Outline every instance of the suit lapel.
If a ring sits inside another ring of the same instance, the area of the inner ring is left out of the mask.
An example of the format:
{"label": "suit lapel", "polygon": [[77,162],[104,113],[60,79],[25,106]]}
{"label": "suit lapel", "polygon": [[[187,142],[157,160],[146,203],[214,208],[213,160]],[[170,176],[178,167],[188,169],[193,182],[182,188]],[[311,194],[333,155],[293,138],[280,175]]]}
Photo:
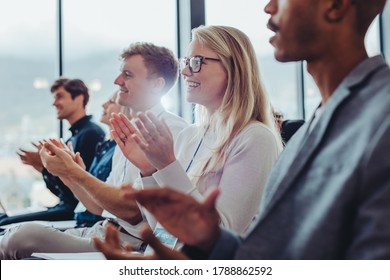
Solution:
{"label": "suit lapel", "polygon": [[298,149],[289,167],[285,172],[280,179],[274,182],[278,184],[276,191],[265,207],[261,216],[264,217],[270,210],[283,196],[292,185],[299,175],[307,169],[308,164],[310,164],[312,158],[316,155],[316,151],[325,135],[335,111],[338,107],[349,95],[350,91],[345,87],[341,87],[335,93],[329,101],[312,131],[310,133],[308,125],[306,130],[306,134],[303,138],[301,144],[297,147]]}

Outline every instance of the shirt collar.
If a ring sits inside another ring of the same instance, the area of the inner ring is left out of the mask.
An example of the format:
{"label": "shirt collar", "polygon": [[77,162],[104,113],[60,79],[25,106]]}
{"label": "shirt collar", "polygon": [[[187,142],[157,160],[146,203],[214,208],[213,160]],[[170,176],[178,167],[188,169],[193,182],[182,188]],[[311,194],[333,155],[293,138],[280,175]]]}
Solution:
{"label": "shirt collar", "polygon": [[87,115],[81,118],[72,125],[69,129],[70,132],[71,130],[72,135],[73,135],[77,134],[79,130],[85,126],[86,124],[90,122],[90,120],[92,117],[91,115]]}
{"label": "shirt collar", "polygon": [[161,114],[165,112],[165,108],[162,106],[161,102],[158,102],[157,104],[150,109],[146,111],[153,113],[156,116],[160,116]]}

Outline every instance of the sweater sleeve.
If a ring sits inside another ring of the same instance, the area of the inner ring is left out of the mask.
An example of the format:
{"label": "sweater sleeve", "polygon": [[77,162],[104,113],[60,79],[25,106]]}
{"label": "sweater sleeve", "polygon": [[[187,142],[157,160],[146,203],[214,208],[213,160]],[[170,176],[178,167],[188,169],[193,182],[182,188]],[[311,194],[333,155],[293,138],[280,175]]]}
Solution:
{"label": "sweater sleeve", "polygon": [[221,194],[217,202],[217,207],[221,220],[222,225],[239,233],[243,234],[253,220],[258,211],[263,190],[273,165],[277,158],[280,151],[275,137],[268,128],[261,124],[255,124],[250,126],[237,136],[232,142],[227,151],[225,163],[217,171],[206,175],[198,181],[198,186],[194,186],[187,175],[183,167],[176,161],[152,175],[160,187],[169,186],[176,190],[189,194],[199,200],[203,199],[203,193],[208,189],[214,186],[218,185],[221,190]]}
{"label": "sweater sleeve", "polygon": [[198,190],[192,183],[180,163],[177,160],[172,163],[164,168],[154,173],[153,176],[156,182],[160,186],[168,186],[174,189],[188,194],[192,196],[198,200],[201,200],[203,196]]}
{"label": "sweater sleeve", "polygon": [[227,159],[223,168],[219,186],[221,190],[221,194],[217,202],[217,209],[220,215],[222,224],[227,228],[243,234],[251,224],[258,212],[263,191],[273,166],[277,159],[280,152],[275,136],[265,127],[261,124],[252,126],[237,137],[233,142],[228,152]]}

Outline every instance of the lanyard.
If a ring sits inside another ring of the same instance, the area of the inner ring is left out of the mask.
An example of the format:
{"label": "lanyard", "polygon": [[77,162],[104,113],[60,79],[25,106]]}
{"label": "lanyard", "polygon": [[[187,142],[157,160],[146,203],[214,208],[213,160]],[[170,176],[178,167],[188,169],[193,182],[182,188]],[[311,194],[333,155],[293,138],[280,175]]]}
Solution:
{"label": "lanyard", "polygon": [[198,152],[206,134],[209,128],[210,127],[207,127],[198,145],[197,146],[195,151],[193,155],[189,164],[186,169],[186,172],[187,174],[192,164],[194,159]]}
{"label": "lanyard", "polygon": [[190,168],[192,164],[194,159],[197,154],[202,143],[204,138],[204,136],[203,136],[198,145],[194,153],[188,166],[186,169],[186,173],[188,173],[188,171]]}

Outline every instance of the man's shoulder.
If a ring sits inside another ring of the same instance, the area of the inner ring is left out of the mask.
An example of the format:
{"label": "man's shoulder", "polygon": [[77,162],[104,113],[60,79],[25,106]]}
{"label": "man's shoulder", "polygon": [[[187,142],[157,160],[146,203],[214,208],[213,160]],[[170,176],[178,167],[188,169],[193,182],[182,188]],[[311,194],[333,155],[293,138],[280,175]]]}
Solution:
{"label": "man's shoulder", "polygon": [[361,73],[357,71],[357,74],[351,76],[346,84],[351,93],[341,104],[340,108],[343,108],[333,113],[347,120],[349,125],[356,125],[363,129],[368,128],[364,126],[378,127],[378,125],[390,112],[390,69],[387,64],[378,58],[374,58],[370,60],[377,63],[372,65],[368,65],[367,70],[361,69]]}
{"label": "man's shoulder", "polygon": [[95,149],[96,145],[100,142],[104,141],[105,136],[105,132],[104,131],[100,126],[93,122],[89,122],[89,123],[79,129],[77,133],[73,136],[74,141],[76,141],[78,147],[80,145],[84,147],[84,150],[87,146],[91,146],[91,148]]}
{"label": "man's shoulder", "polygon": [[390,97],[390,69],[388,63],[382,62],[384,63],[379,64],[373,69],[365,74],[361,80],[359,84],[356,85],[357,90],[363,92],[362,94],[365,95],[365,98],[370,98],[377,96]]}
{"label": "man's shoulder", "polygon": [[167,111],[164,111],[163,115],[162,113],[162,117],[170,128],[172,126],[185,128],[185,127],[189,126],[188,122],[181,117],[177,115]]}
{"label": "man's shoulder", "polygon": [[95,121],[89,120],[85,125],[85,126],[80,129],[80,132],[84,133],[89,134],[105,135],[105,133],[101,126],[94,122]]}
{"label": "man's shoulder", "polygon": [[361,113],[355,116],[355,120],[351,119],[351,123],[356,122],[364,122],[369,123],[373,121],[379,121],[383,118],[390,114],[390,69],[387,73],[378,73],[378,77],[373,77],[366,85],[359,89],[356,97],[355,102],[351,102],[351,106],[355,108],[355,109]]}

